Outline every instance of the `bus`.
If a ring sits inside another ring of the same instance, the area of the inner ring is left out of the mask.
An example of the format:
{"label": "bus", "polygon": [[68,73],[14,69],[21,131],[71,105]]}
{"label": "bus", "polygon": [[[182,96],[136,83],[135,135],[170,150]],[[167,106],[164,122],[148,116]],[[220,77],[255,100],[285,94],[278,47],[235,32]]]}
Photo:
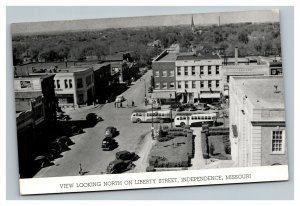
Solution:
{"label": "bus", "polygon": [[216,113],[193,113],[179,112],[181,113],[177,113],[174,120],[174,125],[176,126],[180,126],[182,127],[186,125],[192,126],[195,125],[201,125],[201,127],[203,123],[207,123],[210,125],[212,125],[216,120]]}
{"label": "bus", "polygon": [[152,122],[152,114],[153,114],[153,118],[153,122],[161,122],[159,121],[166,122],[170,122],[171,120],[171,111],[169,110],[163,110],[153,109],[153,113],[152,112],[152,109],[137,109],[133,111],[131,115],[131,122],[135,123],[148,122]]}

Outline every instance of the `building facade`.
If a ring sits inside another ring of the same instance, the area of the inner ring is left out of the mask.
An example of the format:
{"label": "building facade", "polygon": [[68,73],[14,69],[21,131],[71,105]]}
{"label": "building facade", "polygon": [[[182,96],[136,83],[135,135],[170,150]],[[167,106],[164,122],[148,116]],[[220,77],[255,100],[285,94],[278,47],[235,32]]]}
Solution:
{"label": "building facade", "polygon": [[176,80],[176,87],[177,97],[180,102],[186,103],[207,102],[211,102],[215,101],[219,99],[221,95],[221,75],[220,73],[222,65],[222,61],[220,57],[216,54],[204,54],[202,55],[179,55],[175,63],[176,71],[175,70]]}
{"label": "building facade", "polygon": [[254,77],[248,76],[250,77],[230,77],[230,108],[229,115],[230,127],[231,155],[236,167],[245,167],[275,165],[282,165],[287,164],[287,144],[285,128],[285,116],[284,95],[283,80],[282,76],[264,76]]}
{"label": "building facade", "polygon": [[[57,103],[55,98],[54,85],[54,74],[47,74],[43,73],[45,74],[30,74],[26,76],[24,76],[18,77],[14,79],[14,84],[15,98],[17,103],[21,104],[21,102],[26,102],[30,101],[31,98],[35,98],[39,95],[43,95],[43,100],[45,115],[45,120],[48,121],[55,121],[56,119],[56,109]],[[24,111],[28,109],[23,109],[25,110],[21,110],[19,111]]]}
{"label": "building facade", "polygon": [[152,98],[157,100],[162,104],[166,104],[170,103],[175,102],[176,94],[176,84],[175,65],[175,61],[177,57],[177,53],[164,50],[158,57],[153,60],[152,65],[153,74],[154,82],[154,88],[152,96]]}
{"label": "building facade", "polygon": [[80,66],[76,66],[69,69],[63,70],[58,70],[55,74],[54,81],[55,89],[55,93],[59,106],[64,107],[78,107],[82,105],[86,105],[93,104],[94,100],[94,95],[95,91],[94,86],[94,78],[93,69],[90,67]]}

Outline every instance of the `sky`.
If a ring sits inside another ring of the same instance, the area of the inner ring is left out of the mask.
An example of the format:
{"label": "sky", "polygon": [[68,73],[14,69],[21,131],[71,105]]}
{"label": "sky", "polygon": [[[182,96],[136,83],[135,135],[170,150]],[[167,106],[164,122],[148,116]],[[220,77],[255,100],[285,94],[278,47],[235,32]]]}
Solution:
{"label": "sky", "polygon": [[176,15],[154,16],[131,17],[117,18],[88,19],[60,21],[52,21],[30,22],[12,24],[11,29],[13,34],[45,33],[50,32],[78,31],[83,30],[97,30],[111,28],[123,28],[151,26],[166,26],[187,25],[191,25],[191,17],[193,16],[195,26],[214,24],[218,24],[219,18],[220,15],[220,23],[223,24],[233,23],[252,22],[256,23],[265,22],[279,22],[279,10],[261,10],[259,11],[226,12],[212,13],[206,13],[188,14]]}

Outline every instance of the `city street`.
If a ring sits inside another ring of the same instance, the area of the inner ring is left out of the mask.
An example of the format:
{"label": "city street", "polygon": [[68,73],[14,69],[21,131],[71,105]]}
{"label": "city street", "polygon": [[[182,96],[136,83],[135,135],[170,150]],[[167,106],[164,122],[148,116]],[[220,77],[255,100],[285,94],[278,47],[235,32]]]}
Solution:
{"label": "city street", "polygon": [[[105,119],[93,127],[84,129],[85,133],[71,137],[72,141],[76,144],[70,146],[70,150],[62,153],[62,157],[54,161],[54,165],[41,169],[34,177],[48,177],[71,176],[75,176],[79,175],[79,166],[81,163],[82,171],[87,175],[97,175],[105,172],[109,163],[115,159],[115,153],[122,150],[126,150],[132,152],[136,152],[140,157],[140,159],[133,163],[138,164],[142,164],[147,160],[148,152],[150,151],[149,144],[153,140],[149,140],[146,138],[151,138],[151,135],[146,135],[150,132],[151,124],[147,123],[138,124],[136,123],[131,123],[130,118],[132,111],[136,108],[144,107],[145,87],[148,88],[152,71],[148,71],[142,78],[146,81],[139,79],[135,82],[122,94],[128,101],[131,107],[131,103],[133,100],[136,106],[127,108],[126,101],[122,108],[115,108],[114,102],[93,108],[87,109],[80,109],[66,112],[72,119],[70,120],[84,120],[87,114],[93,112]],[[102,141],[104,138],[104,131],[107,126],[112,126],[116,127],[120,134],[114,138],[120,145],[112,151],[102,151],[101,147]],[[143,172],[145,167],[137,164],[135,171],[136,172]],[[141,167],[143,171],[136,171]],[[147,147],[145,149],[141,147]]]}

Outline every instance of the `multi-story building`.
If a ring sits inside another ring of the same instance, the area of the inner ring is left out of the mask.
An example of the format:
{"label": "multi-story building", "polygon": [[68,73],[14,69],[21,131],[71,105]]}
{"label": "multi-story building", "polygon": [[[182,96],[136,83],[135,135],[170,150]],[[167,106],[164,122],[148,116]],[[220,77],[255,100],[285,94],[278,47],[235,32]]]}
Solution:
{"label": "multi-story building", "polygon": [[260,56],[259,58],[259,62],[260,64],[268,66],[270,70],[270,75],[282,75],[282,62],[281,57],[266,57]]}
{"label": "multi-story building", "polygon": [[89,66],[78,66],[74,67],[70,67],[69,69],[59,70],[55,71],[54,83],[55,87],[55,94],[58,101],[58,105],[64,107],[78,107],[81,105],[88,105],[93,103],[95,99],[94,98],[95,91],[94,86],[94,79],[93,68]]}
{"label": "multi-story building", "polygon": [[199,53],[198,55],[195,54],[179,55],[175,63],[176,71],[175,73],[176,77],[176,88],[177,96],[178,100],[184,103],[210,102],[220,99],[221,89],[221,77],[220,72],[222,65],[222,61],[220,57],[216,54],[203,54]]}
{"label": "multi-story building", "polygon": [[161,104],[165,104],[170,103],[175,101],[176,95],[176,87],[175,62],[177,57],[177,53],[175,52],[171,52],[167,50],[165,50],[157,57],[153,60],[152,65],[153,74],[154,80],[154,88],[152,96],[153,99],[157,99]]}
{"label": "multi-story building", "polygon": [[225,97],[229,95],[229,83],[230,77],[237,76],[260,76],[269,75],[269,67],[265,65],[252,64],[248,65],[243,64],[240,64],[236,65],[232,65],[222,66],[222,70],[220,71],[221,75],[221,89],[222,93]]}
{"label": "multi-story building", "polygon": [[[16,106],[21,105],[28,104],[31,98],[35,98],[41,94],[43,98],[44,109],[45,113],[45,121],[52,121],[56,120],[56,109],[57,103],[55,98],[54,85],[54,74],[43,74],[31,74],[24,76],[16,77],[14,80],[14,87],[16,103]],[[23,109],[17,110],[20,108],[16,107],[17,111],[24,111],[28,109]]]}
{"label": "multi-story building", "polygon": [[284,91],[283,79],[282,76],[250,76],[246,77],[230,77],[230,108],[229,112],[231,151],[232,159],[237,167],[245,167],[287,164],[287,145],[285,127],[286,129],[285,120]]}

